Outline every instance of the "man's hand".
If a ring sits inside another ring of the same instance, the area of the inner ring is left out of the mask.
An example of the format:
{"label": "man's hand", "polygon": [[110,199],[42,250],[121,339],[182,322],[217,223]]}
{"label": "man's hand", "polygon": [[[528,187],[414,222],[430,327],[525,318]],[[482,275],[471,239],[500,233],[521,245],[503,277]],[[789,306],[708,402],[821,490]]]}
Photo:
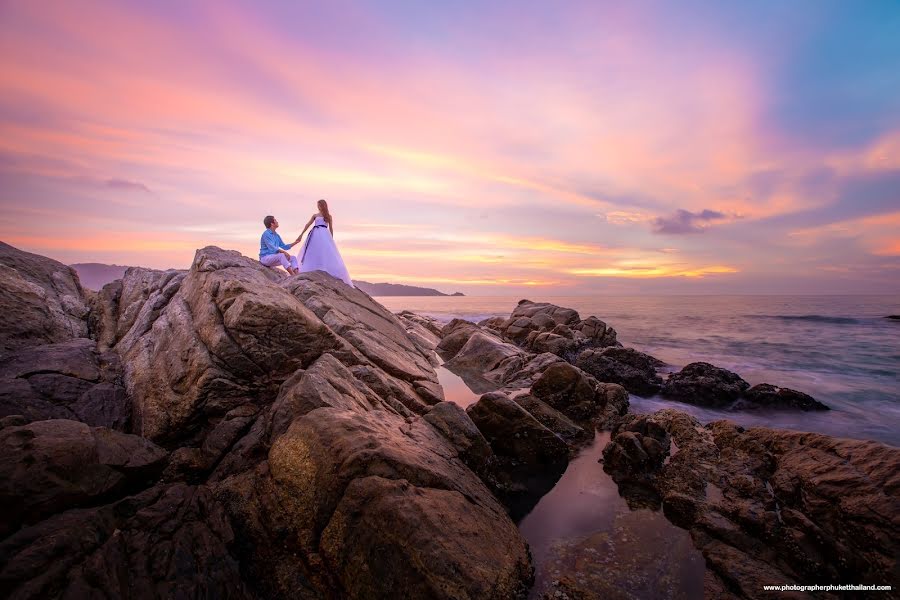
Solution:
{"label": "man's hand", "polygon": [[291,256],[289,252],[286,250],[282,248],[280,248],[279,251],[289,257]]}

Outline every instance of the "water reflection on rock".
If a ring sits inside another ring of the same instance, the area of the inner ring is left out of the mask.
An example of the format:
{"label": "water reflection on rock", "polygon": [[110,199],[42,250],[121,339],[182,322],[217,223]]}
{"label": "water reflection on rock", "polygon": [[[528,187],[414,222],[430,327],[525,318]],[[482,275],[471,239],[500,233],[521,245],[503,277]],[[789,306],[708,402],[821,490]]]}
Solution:
{"label": "water reflection on rock", "polygon": [[610,434],[603,432],[573,460],[557,484],[518,525],[531,546],[536,572],[535,584],[530,597],[534,599],[555,598],[585,599],[604,598],[702,598],[705,568],[702,556],[693,546],[688,533],[670,523],[660,512],[645,509],[633,511],[619,494],[618,488],[598,461]]}

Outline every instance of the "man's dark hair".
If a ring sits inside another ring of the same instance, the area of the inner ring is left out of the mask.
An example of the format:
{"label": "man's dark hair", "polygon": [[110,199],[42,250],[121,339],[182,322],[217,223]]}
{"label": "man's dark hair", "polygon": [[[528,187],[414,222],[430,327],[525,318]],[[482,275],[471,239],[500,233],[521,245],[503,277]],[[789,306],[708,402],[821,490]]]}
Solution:
{"label": "man's dark hair", "polygon": [[264,218],[263,222],[266,228],[270,228],[272,224],[275,219],[274,216],[270,215]]}

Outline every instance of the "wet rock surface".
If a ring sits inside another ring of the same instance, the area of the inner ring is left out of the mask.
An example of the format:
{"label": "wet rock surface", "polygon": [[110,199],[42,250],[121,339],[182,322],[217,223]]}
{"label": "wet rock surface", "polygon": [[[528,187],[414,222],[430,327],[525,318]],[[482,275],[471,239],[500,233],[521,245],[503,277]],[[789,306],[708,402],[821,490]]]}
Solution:
{"label": "wet rock surface", "polygon": [[752,386],[735,373],[704,362],[696,362],[686,366],[679,372],[670,374],[661,391],[662,396],[690,404],[735,410],[776,409],[808,411],[813,410],[830,410],[827,406],[802,392],[765,383]]}
{"label": "wet rock surface", "polygon": [[738,399],[744,392],[750,388],[750,384],[735,373],[704,362],[695,362],[687,365],[680,371],[669,376],[661,392],[664,397],[702,406],[721,407],[729,405]]}
{"label": "wet rock surface", "polygon": [[769,384],[758,384],[747,390],[739,403],[741,408],[751,409],[756,408],[776,408],[795,409],[804,411],[817,410],[829,410],[829,407],[811,397],[807,394],[787,388],[782,388]]}
{"label": "wet rock surface", "polygon": [[574,364],[600,381],[620,384],[630,392],[642,396],[650,396],[659,392],[663,383],[662,379],[657,373],[657,369],[664,367],[665,363],[651,356],[630,348],[612,347],[600,349],[588,349],[579,354]]}
{"label": "wet rock surface", "polygon": [[[789,583],[837,583],[851,581],[869,584],[897,584],[898,526],[896,517],[900,508],[900,449],[873,442],[834,438],[818,434],[762,428],[744,429],[724,420],[703,426],[684,413],[669,409],[641,417],[629,415],[605,450],[605,467],[620,485],[620,493],[637,496],[639,502],[657,502],[671,522],[690,531],[696,547],[703,553],[710,575],[706,592],[749,598],[764,597],[762,586],[773,580]],[[663,445],[665,461],[652,460],[641,444],[648,436],[658,441],[670,436],[678,451],[668,452]]]}

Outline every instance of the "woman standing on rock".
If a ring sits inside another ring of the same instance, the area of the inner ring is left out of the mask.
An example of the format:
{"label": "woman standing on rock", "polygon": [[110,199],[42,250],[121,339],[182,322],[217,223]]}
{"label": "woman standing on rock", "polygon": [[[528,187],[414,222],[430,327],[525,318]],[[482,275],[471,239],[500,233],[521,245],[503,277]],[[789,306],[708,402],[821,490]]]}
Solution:
{"label": "woman standing on rock", "polygon": [[307,230],[312,226],[300,255],[300,272],[306,272],[321,270],[343,281],[352,287],[354,286],[333,238],[333,221],[326,200],[322,199],[317,202],[318,212],[313,215],[307,223],[297,240],[299,242]]}

